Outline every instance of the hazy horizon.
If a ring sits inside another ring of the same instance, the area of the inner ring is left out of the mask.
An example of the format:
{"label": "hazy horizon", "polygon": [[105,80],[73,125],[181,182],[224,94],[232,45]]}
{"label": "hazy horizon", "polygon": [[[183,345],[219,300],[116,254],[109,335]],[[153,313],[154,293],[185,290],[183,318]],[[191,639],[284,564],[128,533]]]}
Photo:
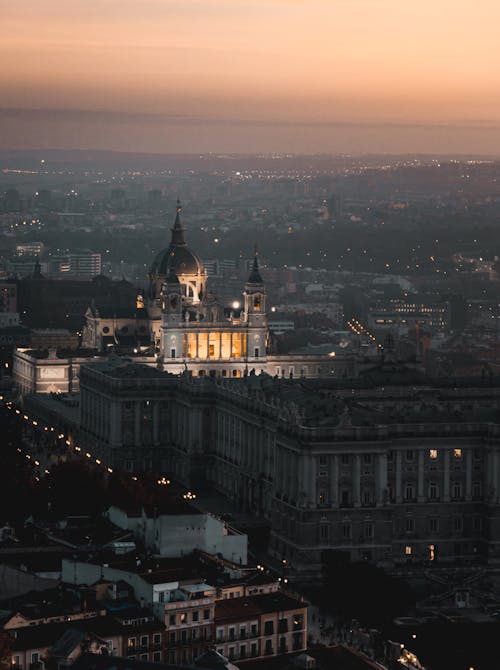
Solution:
{"label": "hazy horizon", "polygon": [[474,6],[445,0],[402,3],[391,0],[138,0],[90,0],[85,5],[67,0],[20,0],[4,8],[0,66],[3,99],[0,105],[0,149],[107,149],[115,151],[185,153],[225,152],[232,153],[290,152],[295,153],[427,153],[500,155],[500,44],[497,37],[500,7],[495,0],[480,0]]}

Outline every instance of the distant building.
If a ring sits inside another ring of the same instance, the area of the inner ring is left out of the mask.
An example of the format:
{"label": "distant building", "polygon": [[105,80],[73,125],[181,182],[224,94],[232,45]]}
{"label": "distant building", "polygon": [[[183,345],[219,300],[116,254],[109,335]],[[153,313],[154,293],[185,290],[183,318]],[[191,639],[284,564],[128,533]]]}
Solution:
{"label": "distant building", "polygon": [[196,549],[213,554],[219,554],[230,562],[247,565],[247,536],[235,530],[228,528],[227,524],[215,517],[199,510],[182,501],[166,505],[164,510],[147,510],[142,508],[139,515],[116,507],[111,507],[107,514],[110,521],[121,528],[131,531],[153,554],[161,556],[178,557],[189,554]]}

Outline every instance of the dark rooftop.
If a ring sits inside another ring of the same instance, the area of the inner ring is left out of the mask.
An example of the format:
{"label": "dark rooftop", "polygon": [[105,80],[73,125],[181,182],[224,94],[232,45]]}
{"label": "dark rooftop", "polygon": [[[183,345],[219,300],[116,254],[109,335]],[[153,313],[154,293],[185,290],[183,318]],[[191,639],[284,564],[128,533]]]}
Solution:
{"label": "dark rooftop", "polygon": [[240,619],[257,616],[267,613],[300,609],[307,607],[305,603],[279,592],[216,601],[215,614],[216,621],[222,621],[225,619]]}

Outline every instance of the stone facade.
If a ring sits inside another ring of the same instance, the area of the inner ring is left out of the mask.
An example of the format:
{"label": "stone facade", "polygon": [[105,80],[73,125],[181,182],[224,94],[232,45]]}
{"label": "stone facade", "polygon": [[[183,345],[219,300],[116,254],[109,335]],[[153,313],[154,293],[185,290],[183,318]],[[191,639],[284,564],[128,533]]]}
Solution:
{"label": "stone facade", "polygon": [[187,374],[179,378],[158,373],[150,379],[141,379],[139,367],[117,363],[114,371],[102,365],[81,368],[82,447],[86,440],[106,463],[133,471],[150,470],[166,473],[195,490],[198,483],[207,481],[240,508],[268,520],[271,526],[271,550],[278,559],[286,558],[293,571],[317,573],[326,552],[343,552],[353,558],[385,563],[500,559],[500,433],[497,405],[500,398],[499,387],[434,382],[432,387],[420,380],[416,386],[387,381],[383,387],[359,381],[355,387],[321,380],[286,380],[254,375],[241,380],[194,379]]}

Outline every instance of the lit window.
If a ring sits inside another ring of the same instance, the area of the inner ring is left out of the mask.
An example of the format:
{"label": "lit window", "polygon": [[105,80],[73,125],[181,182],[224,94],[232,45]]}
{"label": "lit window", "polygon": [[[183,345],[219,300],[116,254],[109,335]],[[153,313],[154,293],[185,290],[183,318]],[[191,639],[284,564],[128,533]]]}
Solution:
{"label": "lit window", "polygon": [[185,613],[181,613],[180,616],[180,621],[181,623],[185,623],[187,620],[187,614]]}
{"label": "lit window", "polygon": [[410,545],[406,545],[405,548],[405,555],[407,556],[411,556],[412,554],[412,546]]}
{"label": "lit window", "polygon": [[434,561],[435,559],[435,546],[434,544],[430,544],[428,547],[429,553],[429,559],[430,561]]}
{"label": "lit window", "polygon": [[438,450],[436,449],[430,449],[429,452],[429,458],[433,460],[437,459],[438,457]]}
{"label": "lit window", "polygon": [[455,448],[454,451],[454,457],[457,458],[457,459],[462,457],[462,449],[458,448]]}

